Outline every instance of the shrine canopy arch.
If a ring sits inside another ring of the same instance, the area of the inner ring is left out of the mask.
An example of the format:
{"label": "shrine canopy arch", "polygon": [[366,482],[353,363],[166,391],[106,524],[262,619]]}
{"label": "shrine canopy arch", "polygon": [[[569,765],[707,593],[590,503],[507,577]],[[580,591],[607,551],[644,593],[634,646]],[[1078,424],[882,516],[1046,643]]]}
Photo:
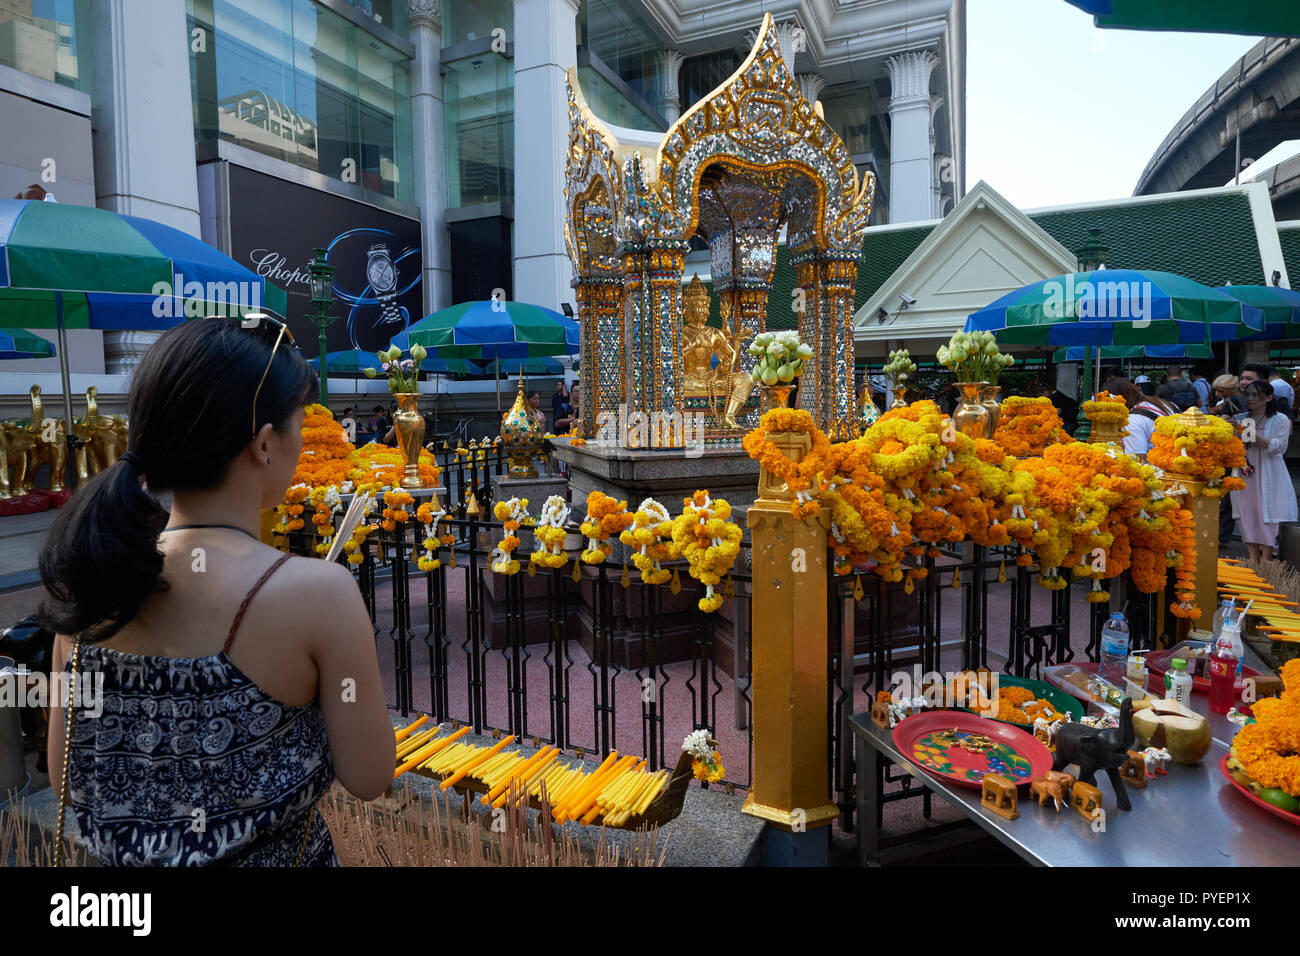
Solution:
{"label": "shrine canopy arch", "polygon": [[858,249],[870,217],[875,178],[868,172],[859,184],[857,171],[843,142],[803,93],[787,69],[769,13],[765,15],[754,49],[731,77],[684,113],[663,136],[656,158],[658,195],[666,209],[666,224],[681,224],[677,238],[685,239],[693,235],[700,221],[699,191],[706,172],[720,166],[731,177],[747,177],[780,195],[789,227],[789,244],[792,256],[820,249]]}

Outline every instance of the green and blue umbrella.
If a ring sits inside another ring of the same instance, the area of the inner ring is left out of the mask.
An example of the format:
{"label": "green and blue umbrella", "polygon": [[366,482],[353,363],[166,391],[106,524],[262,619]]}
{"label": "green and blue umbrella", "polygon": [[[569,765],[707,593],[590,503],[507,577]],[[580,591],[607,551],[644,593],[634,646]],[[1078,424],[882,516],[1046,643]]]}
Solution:
{"label": "green and blue umbrella", "polygon": [[967,318],[965,331],[991,331],[1001,345],[1048,346],[1198,345],[1233,340],[1264,329],[1261,310],[1191,279],[1164,272],[1116,269],[1074,273],[1035,282],[1005,295]]}
{"label": "green and blue umbrella", "polygon": [[1249,36],[1300,36],[1300,6],[1293,0],[1238,0],[1232,3],[1210,0],[1176,3],[1169,0],[1066,0],[1072,5],[1094,16],[1096,26],[1144,30],[1241,34]]}
{"label": "green and blue umbrella", "polygon": [[575,354],[579,347],[578,325],[575,321],[555,311],[531,304],[506,301],[478,301],[457,304],[425,317],[408,329],[410,342],[431,349],[438,358],[461,358],[479,362],[501,359],[524,359],[532,357]]}
{"label": "green and blue umbrella", "polygon": [[30,200],[0,200],[0,327],[123,330],[163,330],[192,317],[219,313],[233,316],[257,309],[284,315],[288,307],[285,293],[262,277],[188,233],[140,217],[121,215],[96,208]]}
{"label": "green and blue umbrella", "polygon": [[[1100,349],[1100,357],[1105,360],[1151,359],[1163,359],[1196,360],[1213,358],[1213,349],[1207,345],[1149,345],[1147,346],[1107,346]],[[1056,363],[1086,361],[1089,349],[1085,346],[1071,346],[1058,349],[1053,353],[1052,361]]]}
{"label": "green and blue umbrella", "polygon": [[0,360],[42,358],[54,357],[56,353],[53,345],[46,339],[21,330],[11,330],[9,331],[0,331]]}
{"label": "green and blue umbrella", "polygon": [[286,295],[262,277],[186,233],[152,221],[95,208],[31,200],[0,200],[0,329],[53,328],[59,331],[65,414],[72,421],[65,329],[156,330],[169,328],[195,316],[219,313],[234,316],[253,309],[286,312]]}
{"label": "green and blue umbrella", "polygon": [[1264,325],[1263,330],[1243,337],[1243,341],[1273,341],[1285,339],[1300,339],[1300,293],[1287,288],[1257,285],[1220,286],[1217,290],[1262,312]]}

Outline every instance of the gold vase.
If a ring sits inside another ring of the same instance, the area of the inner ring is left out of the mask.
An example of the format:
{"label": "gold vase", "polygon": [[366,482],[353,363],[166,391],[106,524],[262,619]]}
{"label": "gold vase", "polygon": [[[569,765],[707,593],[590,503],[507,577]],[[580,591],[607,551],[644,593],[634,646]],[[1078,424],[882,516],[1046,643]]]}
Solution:
{"label": "gold vase", "polygon": [[544,432],[525,396],[522,376],[514,404],[502,417],[500,432],[504,449],[509,461],[508,476],[512,478],[538,478],[533,461],[542,454]]}
{"label": "gold vase", "polygon": [[891,408],[906,407],[905,394],[908,386],[892,386],[891,390],[894,396],[894,400]]}
{"label": "gold vase", "polygon": [[1000,415],[1000,407],[999,398],[1000,386],[993,384],[984,384],[981,389],[981,402],[988,414],[987,437],[991,439],[996,431]]}
{"label": "gold vase", "polygon": [[988,432],[989,412],[980,401],[980,393],[984,383],[975,382],[957,383],[962,395],[962,400],[953,416],[953,421],[958,431],[974,439],[989,437]]}
{"label": "gold vase", "polygon": [[419,474],[418,466],[420,450],[422,450],[425,431],[425,420],[418,410],[419,392],[413,393],[394,393],[399,407],[394,417],[394,425],[399,447],[405,457],[404,474],[401,480],[401,487],[408,489],[416,489],[424,487],[424,483]]}
{"label": "gold vase", "polygon": [[793,389],[793,385],[775,385],[771,386],[763,385],[762,390],[765,397],[765,405],[768,409],[781,408],[787,408],[790,393]]}

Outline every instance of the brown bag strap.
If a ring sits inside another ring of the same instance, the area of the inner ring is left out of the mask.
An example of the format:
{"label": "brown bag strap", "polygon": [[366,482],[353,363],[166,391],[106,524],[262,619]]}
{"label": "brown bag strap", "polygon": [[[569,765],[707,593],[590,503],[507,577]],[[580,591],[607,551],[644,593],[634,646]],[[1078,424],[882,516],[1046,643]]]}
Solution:
{"label": "brown bag strap", "polygon": [[221,653],[228,653],[231,647],[245,612],[253,599],[260,589],[275,571],[286,561],[290,558],[291,554],[284,554],[266,570],[245,596],[234,618],[227,638]]}

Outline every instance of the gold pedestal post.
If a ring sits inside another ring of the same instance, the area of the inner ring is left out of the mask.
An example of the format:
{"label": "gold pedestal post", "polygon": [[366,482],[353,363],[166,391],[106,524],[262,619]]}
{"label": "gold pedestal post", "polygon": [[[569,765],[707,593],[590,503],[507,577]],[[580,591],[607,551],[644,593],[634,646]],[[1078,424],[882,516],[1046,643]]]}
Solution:
{"label": "gold pedestal post", "polygon": [[[825,865],[829,841],[825,830],[810,838],[809,831],[830,825],[840,812],[828,794],[827,667],[828,508],[808,520],[798,520],[788,510],[792,493],[765,470],[760,475],[759,498],[748,512],[747,523],[752,535],[753,572],[752,645],[754,782],[741,810],[770,822],[773,828],[765,842],[765,853],[772,864]],[[768,438],[793,460],[800,461],[810,448],[810,436],[800,432],[773,433]]]}
{"label": "gold pedestal post", "polygon": [[1167,473],[1164,479],[1166,491],[1181,485],[1187,492],[1180,496],[1184,507],[1189,507],[1192,512],[1196,562],[1194,585],[1197,606],[1202,615],[1195,623],[1183,618],[1178,619],[1175,640],[1180,641],[1186,638],[1187,631],[1194,627],[1207,629],[1218,606],[1217,573],[1219,550],[1219,499],[1205,494],[1206,481],[1175,477]]}

